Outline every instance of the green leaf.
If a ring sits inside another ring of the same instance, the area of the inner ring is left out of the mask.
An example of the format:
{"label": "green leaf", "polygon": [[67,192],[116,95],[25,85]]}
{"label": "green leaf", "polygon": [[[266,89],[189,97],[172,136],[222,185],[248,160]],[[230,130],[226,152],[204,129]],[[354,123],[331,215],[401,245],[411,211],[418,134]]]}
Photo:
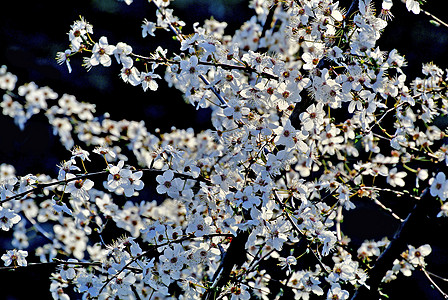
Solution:
{"label": "green leaf", "polygon": [[430,24],[435,25],[433,26],[439,27],[441,24],[438,22],[434,20],[430,20],[430,22],[429,20]]}

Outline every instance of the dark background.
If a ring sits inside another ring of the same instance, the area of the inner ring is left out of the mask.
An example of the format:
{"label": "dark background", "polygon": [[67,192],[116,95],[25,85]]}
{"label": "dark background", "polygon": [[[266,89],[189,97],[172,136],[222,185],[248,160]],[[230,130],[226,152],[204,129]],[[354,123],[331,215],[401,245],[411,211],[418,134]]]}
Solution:
{"label": "dark background", "polygon": [[[54,59],[57,51],[64,51],[68,46],[67,33],[72,23],[82,15],[93,25],[95,39],[104,35],[108,37],[109,43],[115,44],[121,41],[132,45],[135,52],[146,56],[159,45],[178,52],[178,45],[170,39],[171,33],[156,31],[157,37],[142,38],[140,27],[144,18],[155,22],[154,8],[147,1],[137,0],[130,6],[114,0],[98,0],[93,1],[70,1],[63,4],[59,1],[8,1],[8,7],[0,10],[0,65],[7,65],[9,71],[18,76],[18,85],[34,80],[38,86],[49,86],[61,96],[64,92],[75,96],[80,100],[96,104],[98,115],[108,111],[113,119],[144,120],[150,131],[159,128],[164,132],[174,126],[181,128],[194,127],[197,131],[211,127],[209,110],[195,110],[193,106],[186,104],[178,91],[169,88],[160,80],[158,92],[144,92],[140,87],[136,88],[126,84],[118,77],[120,66],[114,63],[108,68],[97,67],[88,72],[80,66],[81,62],[75,58],[72,62],[73,73],[69,74],[65,65],[58,65]],[[432,26],[425,14],[415,15],[407,12],[401,1],[394,1],[393,13],[396,17],[385,30],[379,44],[382,50],[398,49],[408,61],[408,66],[404,68],[409,80],[420,75],[421,64],[432,61],[443,69],[447,69],[448,28]],[[0,115],[0,162],[15,165],[18,175],[41,172],[56,176],[56,164],[69,157],[69,153],[61,146],[42,116],[34,116],[27,124],[24,131],[20,131],[9,117]],[[174,2],[175,14],[188,24],[183,33],[189,33],[194,22],[203,20],[212,15],[218,20],[230,23],[225,33],[230,34],[254,13],[247,8],[248,1],[238,0],[203,1],[184,0]],[[0,273],[0,299],[27,299],[31,293],[39,298],[50,298],[48,276],[52,270],[37,268]],[[371,206],[359,204],[355,214],[348,215],[344,222],[344,230],[360,242],[366,239],[377,239],[385,235],[391,237],[398,226],[395,221]],[[448,260],[447,249],[443,243],[448,228],[441,222],[435,223],[422,224],[422,232],[416,232],[415,247],[428,242],[433,245],[433,252],[428,260],[432,271],[448,278],[446,269]],[[385,291],[394,299],[441,299],[440,295],[430,288],[427,281],[419,271],[411,278],[400,277]],[[428,1],[424,8],[439,17],[444,18],[443,1]],[[11,246],[3,242],[0,246],[1,255]],[[342,7],[348,7],[351,1],[340,1]]]}

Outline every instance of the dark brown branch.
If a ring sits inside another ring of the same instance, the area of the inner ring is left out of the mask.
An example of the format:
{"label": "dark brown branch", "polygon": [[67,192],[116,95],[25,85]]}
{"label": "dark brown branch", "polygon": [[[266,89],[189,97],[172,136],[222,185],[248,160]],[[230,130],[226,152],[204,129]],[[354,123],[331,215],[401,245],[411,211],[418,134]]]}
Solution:
{"label": "dark brown branch", "polygon": [[226,253],[224,254],[220,265],[216,271],[212,279],[212,286],[206,291],[202,297],[202,299],[207,300],[216,298],[216,294],[219,294],[221,288],[225,286],[229,280],[231,272],[234,266],[240,267],[246,260],[246,254],[245,245],[249,236],[249,231],[244,231],[238,230],[236,237],[233,237],[231,242],[228,248]]}
{"label": "dark brown branch", "polygon": [[[274,24],[273,25],[274,15],[275,11],[278,5],[278,1],[275,1],[275,2],[269,10],[269,12],[266,18],[265,22],[263,26],[262,32],[259,38],[259,45],[262,38],[265,37],[267,30],[271,29]],[[263,48],[258,48],[258,52],[262,53],[266,53],[268,49],[265,47]]]}
{"label": "dark brown branch", "polygon": [[402,252],[406,250],[409,242],[419,230],[432,202],[436,203],[429,192],[429,188],[426,188],[423,192],[420,200],[416,204],[405,220],[402,223],[388,246],[375,263],[372,269],[367,272],[369,277],[365,284],[371,288],[368,290],[366,286],[362,286],[356,291],[351,300],[366,299],[379,299],[379,294],[378,289],[387,271],[391,269],[394,261]]}

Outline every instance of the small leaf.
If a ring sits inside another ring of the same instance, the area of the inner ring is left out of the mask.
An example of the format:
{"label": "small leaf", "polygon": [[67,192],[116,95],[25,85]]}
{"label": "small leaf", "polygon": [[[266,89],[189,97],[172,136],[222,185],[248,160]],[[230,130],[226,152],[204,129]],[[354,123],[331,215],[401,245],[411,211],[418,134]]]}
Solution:
{"label": "small leaf", "polygon": [[430,20],[429,22],[433,25],[437,27],[440,27],[440,23],[434,20]]}

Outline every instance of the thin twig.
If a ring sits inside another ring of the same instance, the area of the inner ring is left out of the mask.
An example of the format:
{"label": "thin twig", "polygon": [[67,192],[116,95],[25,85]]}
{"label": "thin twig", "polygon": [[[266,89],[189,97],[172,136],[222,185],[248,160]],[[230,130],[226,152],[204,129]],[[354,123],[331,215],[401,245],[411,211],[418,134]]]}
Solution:
{"label": "thin twig", "polygon": [[248,270],[244,273],[248,274],[255,269],[257,265],[267,257],[268,257],[276,250],[274,249],[273,249],[267,253],[263,256],[261,257],[257,260],[255,260],[255,257],[253,261],[247,269]]}
{"label": "thin twig", "polygon": [[[202,61],[199,60],[198,63],[200,65],[216,67],[219,67],[226,70],[238,70],[243,72],[252,73],[256,73],[258,76],[269,79],[278,80],[280,79],[276,76],[269,73],[257,71],[256,69],[251,67],[247,65],[237,65],[214,62]],[[157,59],[148,57],[134,53],[132,53],[129,55],[149,63],[167,64],[176,65],[180,64],[180,61],[167,59]]]}
{"label": "thin twig", "polygon": [[31,223],[38,233],[39,233],[52,243],[54,242],[53,238],[50,233],[49,233],[42,228],[39,223],[34,220],[34,219],[27,216],[26,213],[23,213],[23,214],[27,220]]}
{"label": "thin twig", "polygon": [[200,73],[199,77],[210,89],[215,95],[221,103],[222,106],[226,105],[226,103],[220,94],[216,89],[214,86],[210,85],[210,82],[201,74]]}
{"label": "thin twig", "polygon": [[427,270],[426,271],[427,273],[433,277],[437,278],[438,279],[443,281],[448,282],[448,279],[440,276],[431,272]]}
{"label": "thin twig", "polygon": [[150,249],[142,252],[141,254],[137,255],[133,258],[120,270],[115,274],[105,281],[99,292],[101,295],[101,293],[111,281],[118,277],[124,270],[128,270],[132,267],[129,266],[139,259],[146,256],[150,253],[152,253],[152,250],[165,246],[172,244],[180,243],[184,241],[189,240],[204,238],[221,237],[233,237],[233,235],[231,234],[208,234],[210,235],[205,235],[201,237],[197,237],[193,235],[191,235],[175,240],[156,245],[150,245]]}
{"label": "thin twig", "polygon": [[40,183],[36,184],[36,187],[27,191],[12,196],[0,201],[0,204],[19,198],[21,198],[29,194],[50,186],[61,184],[66,184],[72,181],[76,181],[77,180],[86,178],[102,174],[107,173],[110,171],[106,170],[104,171],[103,171],[91,173],[79,175],[75,177],[68,179],[45,183]]}
{"label": "thin twig", "polygon": [[69,265],[90,266],[97,266],[101,267],[102,266],[101,262],[76,262],[64,261],[56,259],[55,259],[51,262],[29,263],[25,266],[14,266],[0,267],[0,270],[13,270],[21,268],[31,267],[48,266]]}
{"label": "thin twig", "polygon": [[432,14],[427,11],[420,8],[420,10],[428,16],[433,19],[439,24],[444,26],[448,28],[448,24]]}
{"label": "thin twig", "polygon": [[406,102],[402,102],[396,106],[393,107],[384,112],[380,119],[374,121],[376,122],[368,128],[364,133],[366,134],[370,133],[375,126],[380,124],[383,119],[384,119],[387,114],[406,104]]}
{"label": "thin twig", "polygon": [[357,8],[358,4],[358,0],[353,0],[351,4],[344,17],[344,19],[349,18],[351,13],[353,13]]}
{"label": "thin twig", "polygon": [[401,222],[404,222],[404,220],[397,215],[392,211],[393,210],[387,207],[378,200],[376,199],[374,199],[375,204],[376,204],[382,208],[384,210],[390,213],[392,217],[393,217]]}
{"label": "thin twig", "polygon": [[[300,229],[291,217],[287,209],[283,203],[281,202],[276,193],[276,191],[273,191],[273,193],[275,200],[280,207],[284,212],[284,214],[296,232],[306,239],[306,236],[302,233]],[[308,249],[309,248],[311,253],[313,254],[321,268],[328,274],[329,274],[329,272],[326,267],[321,260],[313,250],[310,245],[308,241],[307,240]]]}
{"label": "thin twig", "polygon": [[342,243],[342,238],[341,223],[343,219],[343,215],[342,213],[343,209],[342,205],[339,205],[337,209],[337,215],[335,221],[336,219],[336,227],[337,239],[339,243]]}
{"label": "thin twig", "polygon": [[[12,196],[0,201],[0,205],[11,200],[17,199],[26,200],[21,198],[29,194],[31,194],[44,188],[56,185],[62,184],[66,184],[70,182],[82,179],[93,177],[99,175],[108,174],[109,170],[102,171],[84,174],[78,175],[72,178],[56,181],[45,183],[39,183],[35,185],[35,187],[27,191]],[[199,181],[206,181],[201,178],[195,178],[189,175],[175,172],[173,173],[178,177],[184,179],[189,179]],[[138,169],[134,171],[150,172],[163,174],[162,173],[165,171],[157,169],[148,168],[146,169]]]}

